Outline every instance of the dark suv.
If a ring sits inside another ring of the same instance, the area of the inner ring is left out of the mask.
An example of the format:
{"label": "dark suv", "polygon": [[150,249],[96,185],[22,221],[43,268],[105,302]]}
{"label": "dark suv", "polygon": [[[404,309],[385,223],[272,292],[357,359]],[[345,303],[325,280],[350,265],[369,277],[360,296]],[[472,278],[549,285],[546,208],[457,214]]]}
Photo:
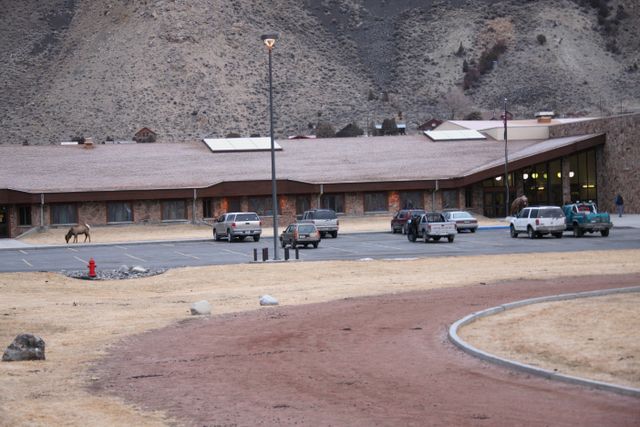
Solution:
{"label": "dark suv", "polygon": [[397,212],[391,221],[391,228],[393,233],[402,232],[402,234],[406,234],[407,231],[406,226],[408,220],[414,216],[419,216],[425,213],[425,210],[421,209],[402,209]]}

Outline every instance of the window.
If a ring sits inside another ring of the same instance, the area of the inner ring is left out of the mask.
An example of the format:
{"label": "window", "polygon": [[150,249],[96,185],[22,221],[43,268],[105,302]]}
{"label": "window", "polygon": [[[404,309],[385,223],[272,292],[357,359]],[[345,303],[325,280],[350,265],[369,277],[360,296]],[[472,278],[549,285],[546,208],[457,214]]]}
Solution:
{"label": "window", "polygon": [[423,197],[422,192],[418,191],[407,191],[399,193],[401,209],[412,209],[416,208],[420,209],[424,208]]}
{"label": "window", "polygon": [[386,192],[376,192],[374,193],[365,193],[364,198],[364,212],[384,212],[388,211],[388,198]]}
{"label": "window", "polygon": [[465,207],[469,208],[473,207],[473,188],[471,187],[466,187],[465,190]]}
{"label": "window", "polygon": [[442,193],[442,203],[443,209],[452,208],[459,208],[458,194],[458,190],[444,190]]}
{"label": "window", "polygon": [[596,154],[595,150],[589,150],[570,156],[570,173],[569,171],[571,198],[572,201],[597,200],[596,173]]}
{"label": "window", "polygon": [[168,200],[162,202],[162,221],[179,220],[187,220],[187,215],[186,202],[183,200]]}
{"label": "window", "polygon": [[212,198],[205,198],[202,200],[203,204],[203,218],[212,218],[214,217],[214,213],[213,200]]}
{"label": "window", "polygon": [[548,173],[548,186],[549,190],[547,203],[554,205],[560,205],[563,203],[562,180],[562,161],[559,159],[549,162]]}
{"label": "window", "polygon": [[18,209],[18,225],[21,226],[29,226],[32,224],[31,213],[31,207],[29,206],[20,206]]}
{"label": "window", "polygon": [[122,222],[133,222],[133,214],[132,207],[130,202],[111,202],[107,204],[107,222],[111,223]]}
{"label": "window", "polygon": [[228,197],[227,200],[227,212],[237,212],[242,211],[241,205],[242,199],[239,197]]}
{"label": "window", "polygon": [[70,224],[77,224],[77,210],[75,204],[55,204],[51,206],[51,224],[55,225]]}
{"label": "window", "polygon": [[[272,196],[259,196],[257,197],[249,197],[249,210],[255,212],[261,216],[273,216],[273,203]],[[280,209],[278,209],[278,214],[280,214]]]}
{"label": "window", "polygon": [[240,213],[236,215],[234,221],[240,222],[253,221],[261,221],[256,213]]}
{"label": "window", "polygon": [[344,194],[323,194],[321,198],[321,208],[326,209],[331,209],[337,212],[344,213]]}
{"label": "window", "polygon": [[296,197],[296,212],[297,214],[301,214],[308,210],[310,210],[310,199],[311,199],[309,195],[302,195]]}

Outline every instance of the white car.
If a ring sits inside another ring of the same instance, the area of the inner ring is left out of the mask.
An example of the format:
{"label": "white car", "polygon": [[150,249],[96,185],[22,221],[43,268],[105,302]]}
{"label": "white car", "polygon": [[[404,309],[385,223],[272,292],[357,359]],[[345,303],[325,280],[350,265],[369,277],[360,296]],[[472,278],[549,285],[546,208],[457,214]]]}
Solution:
{"label": "white car", "polygon": [[561,208],[556,206],[533,206],[522,209],[510,222],[510,236],[516,239],[519,233],[527,233],[528,237],[532,239],[537,237],[541,237],[546,234],[550,234],[557,238],[562,238],[564,230],[566,229],[565,216]]}
{"label": "white car", "polygon": [[456,228],[459,234],[462,230],[467,230],[473,233],[475,233],[478,228],[478,220],[469,213],[465,211],[444,211],[443,214],[446,220],[452,222],[456,223]]}

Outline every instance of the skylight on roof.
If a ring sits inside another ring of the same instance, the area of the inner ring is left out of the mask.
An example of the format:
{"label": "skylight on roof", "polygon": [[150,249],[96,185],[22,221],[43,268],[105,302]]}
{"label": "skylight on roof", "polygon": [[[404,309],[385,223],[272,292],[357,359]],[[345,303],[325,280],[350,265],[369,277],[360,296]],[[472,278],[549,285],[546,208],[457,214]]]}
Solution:
{"label": "skylight on roof", "polygon": [[475,130],[428,130],[423,133],[432,140],[435,141],[446,141],[469,140],[483,140],[487,137]]}
{"label": "skylight on roof", "polygon": [[[254,137],[252,138],[237,138],[203,139],[204,142],[212,152],[234,152],[257,151],[271,151],[271,141],[269,137]],[[283,149],[278,143],[274,141],[274,149],[279,151]]]}

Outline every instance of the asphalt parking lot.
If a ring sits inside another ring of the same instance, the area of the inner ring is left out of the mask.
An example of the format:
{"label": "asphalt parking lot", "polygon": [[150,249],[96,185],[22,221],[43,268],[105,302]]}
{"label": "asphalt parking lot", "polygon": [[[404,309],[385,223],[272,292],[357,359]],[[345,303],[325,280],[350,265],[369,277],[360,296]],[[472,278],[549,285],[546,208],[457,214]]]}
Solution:
{"label": "asphalt parking lot", "polygon": [[[640,249],[640,228],[613,228],[609,237],[604,238],[597,234],[576,238],[566,231],[562,239],[547,236],[537,239],[529,239],[525,236],[512,239],[507,228],[479,230],[475,233],[458,233],[453,244],[446,241],[424,243],[421,239],[412,244],[404,235],[389,233],[364,233],[342,234],[335,238],[324,238],[318,248],[298,248],[298,260],[307,261],[336,260],[362,260],[373,259],[384,260],[442,256],[456,256],[551,252],[572,252],[588,250]],[[148,268],[169,268],[254,262],[254,249],[257,250],[258,262],[262,262],[262,248],[268,248],[269,260],[273,258],[273,239],[263,238],[258,243],[248,239],[243,242],[233,242],[206,240],[193,241],[117,244],[109,245],[89,244],[48,247],[27,247],[0,250],[0,272],[43,271],[74,271],[86,269],[90,258],[94,259],[98,269],[115,269],[123,265],[138,265]],[[295,261],[295,251],[289,250],[290,262]],[[284,259],[284,250],[279,247],[279,259]]]}

